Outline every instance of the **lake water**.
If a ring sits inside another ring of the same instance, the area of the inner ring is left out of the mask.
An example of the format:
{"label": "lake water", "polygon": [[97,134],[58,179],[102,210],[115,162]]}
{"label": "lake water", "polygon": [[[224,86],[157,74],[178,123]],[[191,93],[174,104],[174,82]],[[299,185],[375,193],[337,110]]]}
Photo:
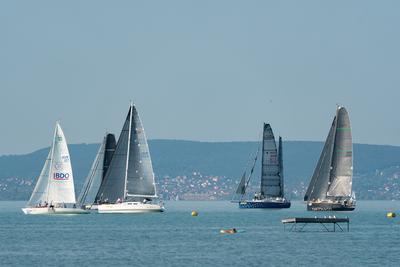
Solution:
{"label": "lake water", "polygon": [[[359,201],[356,211],[347,213],[329,213],[337,217],[350,216],[350,232],[338,232],[334,233],[320,232],[320,225],[311,225],[310,230],[317,230],[312,232],[285,232],[280,220],[287,217],[304,216],[322,216],[328,213],[305,212],[305,205],[301,202],[293,202],[290,210],[239,210],[236,204],[221,201],[209,202],[196,202],[178,201],[166,203],[167,212],[154,214],[126,215],[95,214],[70,216],[25,216],[20,209],[26,203],[22,202],[0,202],[0,266],[7,266],[400,266],[400,217],[392,219],[385,218],[388,211],[400,211],[400,202],[380,201]],[[233,235],[221,235],[219,229],[236,227],[240,232]],[[199,217],[191,217],[191,210],[199,211]]]}

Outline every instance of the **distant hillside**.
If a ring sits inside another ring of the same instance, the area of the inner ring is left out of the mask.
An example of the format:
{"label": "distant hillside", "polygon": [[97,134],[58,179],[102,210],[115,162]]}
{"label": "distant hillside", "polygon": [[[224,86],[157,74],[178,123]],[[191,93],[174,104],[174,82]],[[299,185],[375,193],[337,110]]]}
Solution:
{"label": "distant hillside", "polygon": [[[150,140],[149,144],[155,173],[160,184],[165,176],[172,177],[186,175],[190,175],[195,171],[203,174],[230,178],[235,181],[241,175],[250,159],[257,149],[258,142],[202,142],[171,140]],[[0,200],[11,197],[16,199],[25,198],[32,186],[25,179],[34,180],[39,174],[49,149],[45,148],[26,155],[12,155],[0,157]],[[284,145],[285,182],[288,188],[295,188],[302,184],[308,184],[322,148],[323,142],[287,141]],[[378,171],[400,166],[400,147],[390,146],[354,144],[354,171],[356,177],[372,177]],[[78,193],[89,170],[98,148],[99,144],[73,144],[69,146],[74,173],[76,188]],[[356,191],[361,189],[364,185],[362,180],[355,178],[354,187]],[[22,185],[14,188],[10,185],[11,178],[24,178],[15,182]],[[21,186],[26,186],[23,191]],[[259,167],[256,174],[259,175]],[[385,182],[382,177],[382,184]]]}

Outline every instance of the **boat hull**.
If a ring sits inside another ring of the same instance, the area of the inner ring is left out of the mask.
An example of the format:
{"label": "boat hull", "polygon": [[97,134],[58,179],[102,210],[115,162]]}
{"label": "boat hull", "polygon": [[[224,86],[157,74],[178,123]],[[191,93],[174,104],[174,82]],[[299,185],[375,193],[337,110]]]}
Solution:
{"label": "boat hull", "polygon": [[310,211],[352,211],[356,208],[355,204],[334,203],[329,202],[311,202],[307,203],[307,210]]}
{"label": "boat hull", "polygon": [[118,213],[122,214],[137,213],[163,212],[165,208],[161,205],[157,204],[152,204],[137,202],[123,202],[125,203],[106,204],[102,204],[97,206],[98,213],[106,214],[107,213],[111,214],[112,213],[118,214]]}
{"label": "boat hull", "polygon": [[39,208],[35,207],[31,208],[30,207],[26,208],[21,208],[24,213],[24,214],[31,215],[58,215],[56,214],[63,215],[67,215],[82,214],[86,214],[90,213],[90,211],[82,209],[76,208],[59,208],[41,207]]}
{"label": "boat hull", "polygon": [[251,209],[255,208],[262,209],[277,209],[290,208],[291,204],[291,202],[289,201],[246,201],[244,202],[240,202],[239,204],[239,208],[244,209]]}

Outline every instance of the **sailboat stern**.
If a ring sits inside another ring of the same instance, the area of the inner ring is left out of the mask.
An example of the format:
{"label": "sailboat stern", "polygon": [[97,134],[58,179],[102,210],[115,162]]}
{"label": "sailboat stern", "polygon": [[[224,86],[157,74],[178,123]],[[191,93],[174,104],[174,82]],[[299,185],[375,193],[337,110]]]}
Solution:
{"label": "sailboat stern", "polygon": [[342,201],[333,201],[329,200],[319,201],[311,201],[307,202],[307,210],[310,211],[352,211],[354,210],[356,206],[356,202],[351,200],[352,199],[346,199]]}

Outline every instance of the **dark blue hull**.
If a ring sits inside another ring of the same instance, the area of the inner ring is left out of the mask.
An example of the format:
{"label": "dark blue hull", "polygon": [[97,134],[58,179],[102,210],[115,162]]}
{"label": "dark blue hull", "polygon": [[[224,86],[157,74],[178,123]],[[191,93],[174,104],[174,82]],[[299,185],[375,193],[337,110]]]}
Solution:
{"label": "dark blue hull", "polygon": [[270,202],[264,201],[266,202],[256,201],[257,202],[251,201],[247,201],[249,202],[240,202],[239,204],[239,208],[246,209],[254,208],[267,209],[277,209],[290,208],[291,204],[290,201],[280,202]]}

